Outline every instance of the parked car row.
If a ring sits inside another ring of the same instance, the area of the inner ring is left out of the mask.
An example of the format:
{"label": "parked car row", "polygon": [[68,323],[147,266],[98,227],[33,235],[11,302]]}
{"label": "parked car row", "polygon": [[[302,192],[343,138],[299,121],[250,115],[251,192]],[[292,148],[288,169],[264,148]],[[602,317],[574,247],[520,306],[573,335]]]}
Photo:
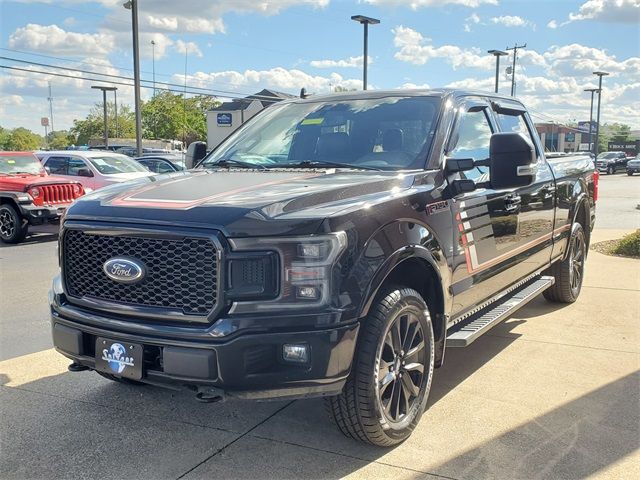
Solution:
{"label": "parked car row", "polygon": [[625,152],[619,151],[610,151],[599,153],[596,159],[596,167],[600,173],[615,174],[619,170],[625,170],[628,162],[631,158],[626,156]]}

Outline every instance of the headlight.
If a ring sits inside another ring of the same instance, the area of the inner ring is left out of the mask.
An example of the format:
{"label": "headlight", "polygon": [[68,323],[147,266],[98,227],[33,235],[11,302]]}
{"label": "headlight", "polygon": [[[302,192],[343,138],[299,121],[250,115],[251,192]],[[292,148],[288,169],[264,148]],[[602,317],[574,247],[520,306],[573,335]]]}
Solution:
{"label": "headlight", "polygon": [[[331,295],[332,268],[348,243],[344,231],[332,234],[302,237],[262,238],[246,238],[229,240],[234,253],[230,257],[228,278],[231,287],[228,291],[231,297],[238,300],[232,309],[231,313],[243,313],[306,308],[323,306],[329,303]],[[275,288],[271,300],[251,301],[241,301],[242,295],[235,295],[244,279],[250,278],[253,283],[258,284],[261,273],[271,269],[271,274],[264,275],[265,291],[269,291],[272,284]],[[278,265],[274,265],[273,260],[266,257],[267,252],[277,253]],[[246,261],[254,262],[252,267],[247,267]],[[255,257],[251,259],[247,256],[250,251]],[[243,271],[258,272],[254,274],[242,273]]]}
{"label": "headlight", "polygon": [[40,196],[40,189],[37,187],[31,187],[28,192],[34,200]]}

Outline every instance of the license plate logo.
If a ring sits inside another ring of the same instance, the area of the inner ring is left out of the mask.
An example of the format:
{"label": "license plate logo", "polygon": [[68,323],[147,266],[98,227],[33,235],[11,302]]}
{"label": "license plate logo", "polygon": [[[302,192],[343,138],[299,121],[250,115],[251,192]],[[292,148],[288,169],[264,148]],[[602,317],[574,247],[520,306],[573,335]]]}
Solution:
{"label": "license plate logo", "polygon": [[115,374],[122,374],[127,367],[135,368],[134,360],[134,356],[128,356],[126,348],[120,343],[114,342],[109,347],[102,350],[102,355],[101,359],[107,363],[109,367]]}

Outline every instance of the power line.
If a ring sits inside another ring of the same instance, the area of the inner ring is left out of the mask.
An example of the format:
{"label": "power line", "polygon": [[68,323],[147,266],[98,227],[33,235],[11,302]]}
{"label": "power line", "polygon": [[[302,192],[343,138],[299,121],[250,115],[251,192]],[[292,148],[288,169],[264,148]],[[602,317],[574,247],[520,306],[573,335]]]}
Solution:
{"label": "power line", "polygon": [[[22,60],[4,56],[0,56],[0,60],[12,61],[25,64],[54,69],[80,73],[95,76],[95,75],[112,79],[133,81],[132,77],[104,73],[49,64]],[[228,91],[202,87],[188,86],[188,93],[197,95],[199,94],[217,97],[221,95],[234,97],[240,95],[250,96],[254,99],[267,102],[276,102],[280,100],[269,96],[254,95],[240,92]],[[83,77],[55,74],[52,72],[46,72],[7,66],[2,65],[1,68],[6,68],[28,72],[73,78],[94,81],[107,81],[107,80],[94,78],[88,79]],[[170,88],[162,88],[160,89],[180,93],[184,93],[185,85],[166,82],[156,82],[156,85],[161,85],[168,87],[182,88],[182,91]],[[112,83],[127,86],[133,86],[133,84],[119,83],[113,80],[108,81]],[[141,82],[148,83],[153,83],[149,80],[141,80]],[[145,85],[144,88],[152,88],[154,87]]]}

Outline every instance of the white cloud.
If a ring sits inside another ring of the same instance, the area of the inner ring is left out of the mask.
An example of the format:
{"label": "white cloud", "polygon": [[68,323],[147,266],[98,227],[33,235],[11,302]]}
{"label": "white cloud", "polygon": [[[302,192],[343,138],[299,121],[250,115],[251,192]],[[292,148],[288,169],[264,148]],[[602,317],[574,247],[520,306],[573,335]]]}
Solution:
{"label": "white cloud", "polygon": [[459,5],[474,8],[476,8],[484,4],[493,5],[498,5],[498,0],[364,0],[364,3],[381,6],[400,7],[398,6],[408,7],[414,10],[425,7],[435,7],[447,5]]}
{"label": "white cloud", "polygon": [[431,88],[427,83],[417,84],[411,82],[407,82],[396,88],[403,89],[429,89]]}
{"label": "white cloud", "polygon": [[[364,56],[360,55],[361,56],[349,57],[348,59],[332,60],[327,59],[325,60],[314,60],[309,63],[311,67],[320,68],[360,68],[363,66],[363,62]],[[368,63],[370,66],[373,62],[372,57],[368,56]]]}
{"label": "white cloud", "polygon": [[577,13],[571,12],[567,20],[563,22],[559,23],[555,20],[550,21],[547,25],[550,28],[554,29],[576,21],[591,20],[614,23],[640,23],[640,0],[588,0],[581,5]]}
{"label": "white cloud", "polygon": [[465,19],[465,24],[464,22],[463,28],[465,32],[471,32],[472,28],[472,25],[480,23],[481,19],[480,18],[476,13],[472,13],[470,16]]}
{"label": "white cloud", "polygon": [[586,46],[579,44],[572,44],[561,46],[553,46],[542,55],[549,67],[550,73],[562,76],[591,76],[592,72],[598,70],[603,70],[615,75],[628,75],[632,77],[636,77],[640,76],[640,57],[631,57],[622,61],[617,60],[615,56],[609,55],[605,50]]}
{"label": "white cloud", "polygon": [[9,36],[8,43],[9,47],[13,49],[53,53],[58,55],[73,56],[94,55],[105,56],[112,52],[115,45],[113,35],[106,33],[97,33],[93,34],[72,32],[66,31],[56,25],[42,25],[30,23],[23,27],[17,29]]}
{"label": "white cloud", "polygon": [[445,45],[438,47],[433,46],[428,38],[422,36],[419,32],[407,27],[399,26],[392,30],[394,34],[394,45],[400,49],[394,55],[398,60],[416,65],[424,65],[430,60],[436,58],[441,58],[451,64],[454,69],[462,67],[489,69],[493,66],[493,58],[483,53],[478,48],[465,49],[452,45]]}
{"label": "white cloud", "polygon": [[[208,72],[198,72],[187,76],[187,83],[192,86],[215,89],[237,91],[241,94],[254,93],[253,89],[271,88],[277,90],[281,90],[296,94],[304,87],[311,93],[327,92],[338,86],[348,89],[360,89],[363,82],[359,79],[347,79],[336,73],[332,73],[327,76],[315,76],[298,69],[287,69],[280,66],[266,70],[246,70],[242,72],[234,71]],[[174,81],[184,81],[184,77],[178,74],[174,76]]]}
{"label": "white cloud", "polygon": [[508,27],[522,27],[526,26],[533,25],[530,21],[526,20],[519,16],[503,15],[505,16],[492,17],[491,22],[495,24],[499,24]]}
{"label": "white cloud", "polygon": [[192,55],[194,54],[199,57],[202,57],[203,55],[200,49],[196,43],[192,42],[185,42],[181,40],[176,40],[174,47],[177,52],[182,55]]}

